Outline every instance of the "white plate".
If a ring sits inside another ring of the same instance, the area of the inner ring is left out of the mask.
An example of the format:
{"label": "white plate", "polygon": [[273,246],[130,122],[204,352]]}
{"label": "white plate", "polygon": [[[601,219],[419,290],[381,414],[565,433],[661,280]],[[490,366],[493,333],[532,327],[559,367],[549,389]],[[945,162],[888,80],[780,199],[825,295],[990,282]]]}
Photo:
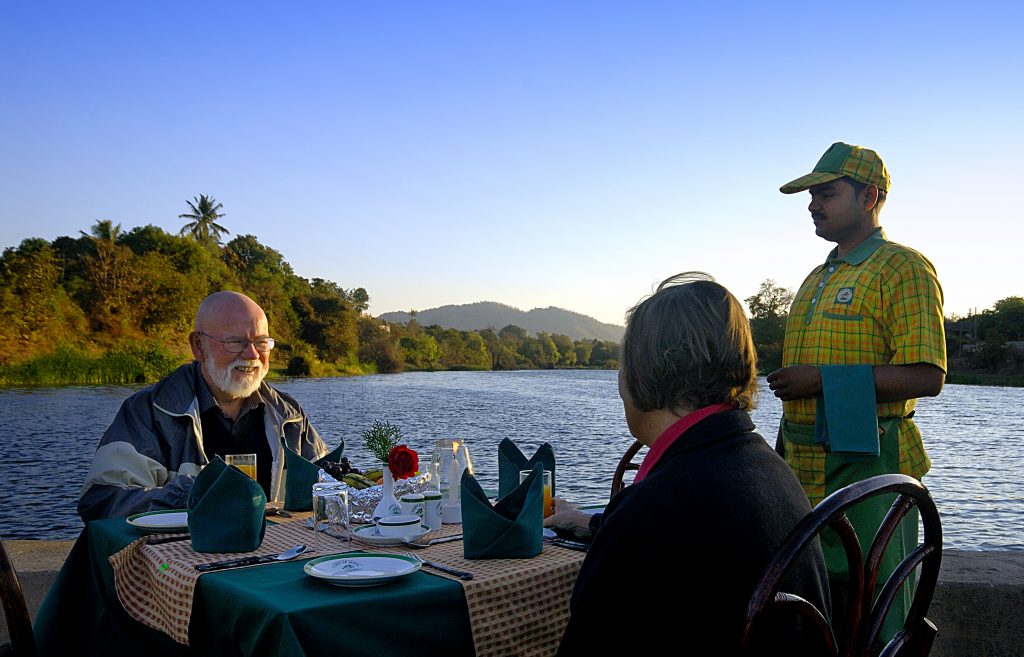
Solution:
{"label": "white plate", "polygon": [[421,562],[416,558],[404,555],[381,553],[354,552],[340,555],[326,556],[311,560],[304,565],[304,571],[311,576],[341,587],[366,587],[379,585],[420,570]]}
{"label": "white plate", "polygon": [[372,525],[367,525],[354,530],[355,539],[370,545],[381,546],[391,546],[402,545],[404,540],[415,541],[422,537],[431,530],[422,524],[415,532],[399,537],[373,535],[375,527]]}
{"label": "white plate", "polygon": [[187,510],[168,510],[166,511],[156,511],[137,514],[126,518],[129,524],[149,532],[175,532],[188,530],[187,517]]}

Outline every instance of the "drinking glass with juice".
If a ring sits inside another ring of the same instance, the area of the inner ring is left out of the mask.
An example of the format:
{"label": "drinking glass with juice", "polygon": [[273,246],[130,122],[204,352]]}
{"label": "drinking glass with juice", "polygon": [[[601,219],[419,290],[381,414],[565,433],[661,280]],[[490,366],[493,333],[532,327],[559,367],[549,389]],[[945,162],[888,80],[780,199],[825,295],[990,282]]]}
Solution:
{"label": "drinking glass with juice", "polygon": [[257,477],[256,464],[256,454],[229,454],[224,457],[225,463],[236,467],[255,481]]}
{"label": "drinking glass with juice", "polygon": [[[543,470],[543,500],[544,516],[547,517],[554,513],[554,508],[552,498],[552,472],[549,470]],[[519,478],[521,484],[532,472],[532,470],[521,470]]]}

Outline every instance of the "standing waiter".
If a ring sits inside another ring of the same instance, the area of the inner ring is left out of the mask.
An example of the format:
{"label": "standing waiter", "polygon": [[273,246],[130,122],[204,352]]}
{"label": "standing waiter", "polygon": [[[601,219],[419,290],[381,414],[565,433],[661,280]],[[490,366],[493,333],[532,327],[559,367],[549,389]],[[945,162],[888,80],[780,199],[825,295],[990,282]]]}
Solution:
{"label": "standing waiter", "polygon": [[[782,368],[767,375],[770,388],[784,403],[779,445],[813,505],[844,486],[878,474],[901,473],[920,479],[931,467],[913,416],[917,397],[938,395],[944,384],[946,361],[941,288],[932,264],[919,252],[888,240],[879,223],[879,214],[890,188],[890,176],[877,152],[838,141],[827,150],[810,173],[780,187],[785,195],[810,190],[809,210],[818,236],[836,245],[825,261],[808,275],[795,297],[787,320]],[[833,593],[834,615],[845,598],[844,585],[848,578],[845,554],[837,535],[828,533],[822,537]],[[886,495],[869,501],[848,512],[863,546],[869,545],[892,500]],[[903,557],[917,545],[917,510],[908,515],[886,553],[879,581],[883,582]],[[902,624],[913,592],[905,586],[886,622],[882,638],[891,637]]]}

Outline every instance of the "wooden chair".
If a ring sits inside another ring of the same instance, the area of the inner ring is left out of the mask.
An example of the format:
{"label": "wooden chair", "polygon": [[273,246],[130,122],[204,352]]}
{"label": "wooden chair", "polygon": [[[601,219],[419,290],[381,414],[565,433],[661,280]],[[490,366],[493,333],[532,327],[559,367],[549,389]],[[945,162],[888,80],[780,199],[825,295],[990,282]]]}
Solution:
{"label": "wooden chair", "polygon": [[609,501],[626,486],[622,480],[626,471],[635,471],[639,470],[640,464],[631,462],[637,453],[644,445],[638,441],[634,441],[632,445],[627,449],[617,466],[614,474],[609,497]]}
{"label": "wooden chair", "polygon": [[[918,480],[904,475],[893,474],[872,477],[840,489],[825,499],[792,531],[769,564],[749,603],[742,646],[749,655],[756,646],[757,625],[761,622],[770,622],[769,614],[781,612],[795,613],[806,619],[805,626],[819,633],[829,656],[860,657],[875,654],[883,622],[891,604],[901,586],[920,564],[920,571],[912,603],[904,626],[877,654],[881,657],[927,657],[938,629],[925,617],[935,589],[940,567],[942,541],[939,515],[929,492]],[[821,612],[809,602],[798,596],[779,591],[780,583],[790,565],[803,548],[828,525],[841,537],[849,564],[850,582],[845,619],[833,619],[833,626],[843,622],[845,640],[839,646],[835,634]],[[923,541],[905,557],[881,588],[873,602],[881,559],[900,522],[915,504],[919,508],[924,529]],[[865,558],[859,541],[845,511],[868,497],[896,493],[897,497],[879,528]]]}
{"label": "wooden chair", "polygon": [[10,651],[5,653],[4,648],[0,645],[0,653],[14,657],[33,657],[37,654],[30,616],[27,607],[22,589],[12,562],[0,536],[0,595],[10,638]]}

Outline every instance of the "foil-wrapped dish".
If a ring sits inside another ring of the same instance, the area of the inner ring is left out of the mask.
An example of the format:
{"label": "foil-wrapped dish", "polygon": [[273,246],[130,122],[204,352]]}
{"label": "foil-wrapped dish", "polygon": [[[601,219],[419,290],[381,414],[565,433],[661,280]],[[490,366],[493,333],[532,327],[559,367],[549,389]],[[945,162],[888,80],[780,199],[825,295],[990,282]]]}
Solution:
{"label": "foil-wrapped dish", "polygon": [[[356,523],[367,523],[372,522],[372,513],[383,497],[383,485],[376,485],[365,488],[359,489],[333,477],[321,468],[318,473],[318,482],[336,483],[345,487],[348,493],[350,512],[350,521]],[[416,476],[395,481],[393,491],[395,499],[401,499],[402,495],[413,493],[422,493],[430,487],[432,478],[429,471]]]}

